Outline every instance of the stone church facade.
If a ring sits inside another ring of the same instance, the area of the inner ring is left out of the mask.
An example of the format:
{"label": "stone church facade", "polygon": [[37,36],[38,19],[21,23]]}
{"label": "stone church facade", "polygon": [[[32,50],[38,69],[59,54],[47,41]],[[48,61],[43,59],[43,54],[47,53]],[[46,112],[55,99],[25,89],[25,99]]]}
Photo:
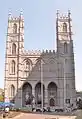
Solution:
{"label": "stone church facade", "polygon": [[71,20],[70,15],[69,11],[67,16],[61,16],[61,15],[57,13],[56,24],[56,52],[55,50],[51,51],[52,50],[40,51],[29,51],[31,50],[26,51],[24,48],[24,19],[22,14],[21,13],[19,17],[13,17],[9,14],[8,22],[7,35],[6,46],[5,67],[5,82],[4,86],[5,94],[5,101],[10,101],[15,103],[17,107],[24,107],[28,105],[34,105],[35,107],[40,106],[43,104],[43,106],[50,107],[54,107],[63,108],[67,105],[73,104],[74,105],[76,100],[75,83],[75,70],[74,59],[73,44],[71,26],[72,28],[72,18]]}

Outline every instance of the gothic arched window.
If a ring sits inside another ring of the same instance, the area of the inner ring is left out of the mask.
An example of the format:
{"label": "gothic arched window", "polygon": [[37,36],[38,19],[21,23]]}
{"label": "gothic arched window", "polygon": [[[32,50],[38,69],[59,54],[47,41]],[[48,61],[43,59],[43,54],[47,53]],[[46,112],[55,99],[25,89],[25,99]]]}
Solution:
{"label": "gothic arched window", "polygon": [[63,23],[63,32],[67,32],[67,24],[65,23]]}
{"label": "gothic arched window", "polygon": [[26,70],[29,71],[30,71],[30,63],[27,59],[25,66]]}
{"label": "gothic arched window", "polygon": [[64,53],[67,53],[68,51],[68,47],[66,41],[64,44]]}
{"label": "gothic arched window", "polygon": [[14,74],[15,74],[15,62],[16,61],[12,60],[11,65],[11,73]]}
{"label": "gothic arched window", "polygon": [[17,25],[18,24],[14,23],[13,28],[13,33],[17,33]]}
{"label": "gothic arched window", "polygon": [[16,44],[14,42],[12,45],[12,54],[15,55],[16,53]]}
{"label": "gothic arched window", "polygon": [[14,85],[11,85],[11,95],[10,93],[11,97],[13,97],[15,96],[15,89]]}

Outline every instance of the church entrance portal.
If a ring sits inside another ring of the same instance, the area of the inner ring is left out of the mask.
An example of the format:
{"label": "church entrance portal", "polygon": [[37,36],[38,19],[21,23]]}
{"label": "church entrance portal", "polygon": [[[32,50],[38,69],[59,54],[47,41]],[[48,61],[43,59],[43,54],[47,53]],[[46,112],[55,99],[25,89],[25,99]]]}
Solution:
{"label": "church entrance portal", "polygon": [[29,84],[28,82],[24,84],[22,88],[22,102],[23,106],[30,105],[31,105],[32,101],[32,88],[31,84]]}
{"label": "church entrance portal", "polygon": [[50,82],[52,83],[49,83],[48,88],[48,94],[49,106],[56,106],[57,104],[57,86],[54,82]]}
{"label": "church entrance portal", "polygon": [[[40,82],[36,84],[35,89],[35,100],[36,106],[41,106],[42,101],[41,88],[41,83]],[[43,103],[44,105],[44,100],[45,98],[44,99],[45,95],[44,91],[45,89],[43,84],[43,86]]]}
{"label": "church entrance portal", "polygon": [[50,107],[51,106],[55,106],[55,101],[52,97],[49,102]]}

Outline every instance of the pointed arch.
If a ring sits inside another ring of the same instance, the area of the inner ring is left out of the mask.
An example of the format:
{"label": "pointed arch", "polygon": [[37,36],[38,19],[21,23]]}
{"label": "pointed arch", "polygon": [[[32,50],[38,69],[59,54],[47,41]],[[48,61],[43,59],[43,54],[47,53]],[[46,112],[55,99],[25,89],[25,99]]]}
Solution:
{"label": "pointed arch", "polygon": [[12,54],[15,55],[16,53],[16,44],[14,42],[12,45]]}
{"label": "pointed arch", "polygon": [[11,90],[11,94],[10,94],[12,98],[15,96],[15,88],[13,84],[11,86],[10,92]]}
{"label": "pointed arch", "polygon": [[30,70],[30,62],[27,60],[26,59],[25,66],[25,70],[26,68],[29,72]]}
{"label": "pointed arch", "polygon": [[49,104],[51,106],[55,106],[55,100],[52,98],[51,97]]}
{"label": "pointed arch", "polygon": [[17,33],[17,25],[18,24],[14,23],[13,28],[13,33]]}
{"label": "pointed arch", "polygon": [[50,106],[54,106],[57,105],[57,86],[54,82],[50,82],[48,85],[48,92],[49,104]]}
{"label": "pointed arch", "polygon": [[30,72],[32,67],[32,61],[28,58],[27,58],[23,60],[23,69],[26,71]]}
{"label": "pointed arch", "polygon": [[10,72],[11,70],[11,74],[15,74],[15,66],[16,64],[14,60],[12,60],[11,63],[10,68],[11,68]]}
{"label": "pointed arch", "polygon": [[[35,102],[36,100],[36,105],[41,104],[42,103],[41,94],[41,87],[42,83],[40,82],[38,82],[35,86],[35,100],[36,98]],[[45,97],[45,85],[43,83],[43,103],[44,105]]]}
{"label": "pointed arch", "polygon": [[55,64],[57,62],[56,58],[55,58],[52,57],[48,59],[49,63],[51,64]]}
{"label": "pointed arch", "polygon": [[32,104],[33,97],[32,96],[32,85],[29,83],[27,82],[23,84],[22,89],[22,102],[23,106],[25,106],[29,104]]}
{"label": "pointed arch", "polygon": [[68,51],[68,46],[66,42],[64,44],[64,53],[67,53]]}
{"label": "pointed arch", "polygon": [[23,71],[22,73],[24,74],[21,74],[25,77],[29,77],[28,76],[30,73],[32,69],[32,65],[33,67],[32,62],[30,58],[25,58],[24,60],[23,58],[22,65],[23,63],[22,67]]}
{"label": "pointed arch", "polygon": [[67,25],[64,21],[63,26],[63,32],[67,32]]}

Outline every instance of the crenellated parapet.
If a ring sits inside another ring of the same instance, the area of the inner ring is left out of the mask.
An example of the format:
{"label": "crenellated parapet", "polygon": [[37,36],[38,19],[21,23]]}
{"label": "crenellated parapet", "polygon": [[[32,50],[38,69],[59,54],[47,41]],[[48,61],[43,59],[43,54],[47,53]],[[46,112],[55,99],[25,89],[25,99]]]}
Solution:
{"label": "crenellated parapet", "polygon": [[68,13],[69,14],[63,14],[59,13],[59,10],[57,13],[57,17],[59,21],[63,21],[63,19],[65,23],[66,22],[70,20],[69,19],[71,20],[70,21],[73,19],[70,18],[69,18],[70,12],[69,10]]}
{"label": "crenellated parapet", "polygon": [[41,55],[41,51],[39,50],[24,50],[23,54],[26,55]]}
{"label": "crenellated parapet", "polygon": [[11,13],[9,13],[8,18],[9,21],[18,21],[20,18],[23,22],[24,20],[23,13],[21,12],[19,16],[19,17],[12,16]]}
{"label": "crenellated parapet", "polygon": [[61,15],[59,14],[58,18],[61,19],[68,19],[68,16],[67,16],[63,14]]}
{"label": "crenellated parapet", "polygon": [[50,54],[54,53],[55,55],[55,50],[44,50],[41,52],[45,54],[46,52],[46,54]]}
{"label": "crenellated parapet", "polygon": [[23,55],[39,55],[50,54],[48,55],[52,54],[55,54],[55,50],[25,50],[23,53]]}

